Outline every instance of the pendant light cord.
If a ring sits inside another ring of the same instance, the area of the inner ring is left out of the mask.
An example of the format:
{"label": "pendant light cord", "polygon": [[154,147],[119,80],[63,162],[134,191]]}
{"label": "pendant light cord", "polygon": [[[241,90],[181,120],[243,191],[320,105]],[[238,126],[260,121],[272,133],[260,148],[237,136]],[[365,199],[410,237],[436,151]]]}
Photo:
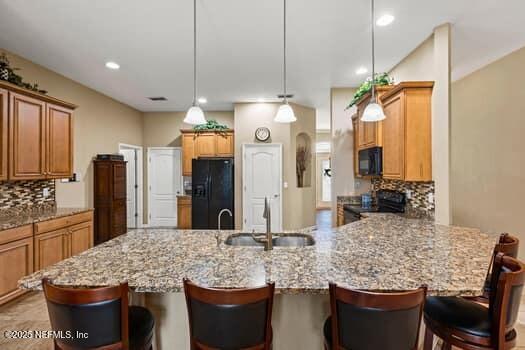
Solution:
{"label": "pendant light cord", "polygon": [[371,19],[372,47],[372,74],[371,89],[372,87],[371,101],[376,102],[375,95],[375,37],[374,32],[375,28],[374,21],[374,0],[371,0]]}
{"label": "pendant light cord", "polygon": [[197,18],[196,13],[196,0],[193,1],[194,4],[193,13],[193,24],[194,28],[193,33],[193,76],[194,83],[193,90],[193,101],[191,105],[196,106],[197,83],[197,74],[196,43],[196,22]]}
{"label": "pendant light cord", "polygon": [[283,30],[283,77],[284,103],[288,104],[287,97],[287,83],[286,78],[287,74],[286,53],[287,40],[286,39],[286,17],[287,19],[286,11],[287,7],[286,4],[286,0],[283,0],[283,15],[284,13]]}

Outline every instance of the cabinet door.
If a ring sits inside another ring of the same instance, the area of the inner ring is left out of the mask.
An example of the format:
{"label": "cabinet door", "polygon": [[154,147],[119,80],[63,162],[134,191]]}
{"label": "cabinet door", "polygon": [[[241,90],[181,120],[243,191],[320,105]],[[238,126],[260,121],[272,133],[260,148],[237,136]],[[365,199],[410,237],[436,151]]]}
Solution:
{"label": "cabinet door", "polygon": [[9,128],[10,140],[9,163],[9,178],[12,180],[35,179],[41,179],[46,177],[46,111],[44,102],[14,93],[10,93],[9,114]]}
{"label": "cabinet door", "polygon": [[0,304],[1,304],[13,299],[19,295],[24,293],[26,291],[18,289],[17,284],[18,280],[27,275],[31,274],[33,271],[33,237],[28,238],[0,245]]}
{"label": "cabinet door", "polygon": [[354,176],[359,177],[359,167],[358,169],[359,161],[358,155],[359,147],[359,125],[358,116],[356,116],[352,118],[353,133],[353,155],[354,159],[353,164],[354,172]]}
{"label": "cabinet door", "polygon": [[200,133],[196,134],[196,139],[195,137],[196,145],[196,151],[195,158],[202,157],[212,157],[216,156],[217,151],[216,146],[216,134],[212,132],[213,133]]}
{"label": "cabinet door", "polygon": [[68,229],[69,235],[69,255],[72,256],[79,254],[93,246],[93,227],[91,222],[86,222],[72,226]]}
{"label": "cabinet door", "polygon": [[192,222],[191,215],[191,201],[186,200],[182,199],[178,199],[178,205],[177,210],[178,208],[177,219],[177,228],[180,229],[191,229]]}
{"label": "cabinet door", "polygon": [[47,106],[47,117],[48,121],[47,126],[47,143],[48,147],[47,152],[47,178],[64,178],[71,177],[73,172],[73,117],[72,110],[49,104]]}
{"label": "cabinet door", "polygon": [[216,155],[222,157],[233,157],[234,153],[234,135],[232,132],[220,133],[220,132],[216,134],[216,140],[217,146],[216,151]]}
{"label": "cabinet door", "polygon": [[182,153],[183,159],[182,172],[183,176],[191,176],[192,172],[192,160],[194,157],[194,133],[182,133]]}
{"label": "cabinet door", "polygon": [[384,103],[383,109],[387,117],[383,122],[383,178],[400,180],[404,180],[404,166],[405,162],[404,155],[404,147],[405,135],[404,131],[405,127],[404,118],[405,114],[404,107],[404,94],[398,94]]}
{"label": "cabinet door", "polygon": [[8,176],[7,170],[8,160],[8,96],[8,92],[4,89],[0,89],[0,180],[7,180]]}
{"label": "cabinet door", "polygon": [[68,243],[68,233],[66,229],[58,230],[35,236],[35,269],[39,270],[56,263],[67,258],[69,254]]}

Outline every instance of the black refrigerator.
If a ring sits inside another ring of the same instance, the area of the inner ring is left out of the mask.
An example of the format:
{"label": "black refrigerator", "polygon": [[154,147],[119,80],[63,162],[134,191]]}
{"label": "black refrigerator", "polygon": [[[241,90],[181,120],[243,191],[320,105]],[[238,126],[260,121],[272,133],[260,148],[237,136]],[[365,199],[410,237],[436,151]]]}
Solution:
{"label": "black refrigerator", "polygon": [[233,158],[201,158],[192,160],[192,229],[218,229],[218,214],[223,209],[229,209],[233,215],[231,217],[226,211],[221,218],[221,229],[234,229],[234,165]]}

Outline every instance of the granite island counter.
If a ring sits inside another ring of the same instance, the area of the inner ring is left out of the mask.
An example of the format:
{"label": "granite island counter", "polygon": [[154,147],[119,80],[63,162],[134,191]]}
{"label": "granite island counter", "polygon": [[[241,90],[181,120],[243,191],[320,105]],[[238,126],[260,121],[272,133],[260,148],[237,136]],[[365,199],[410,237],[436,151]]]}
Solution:
{"label": "granite island counter", "polygon": [[[91,286],[112,285],[127,280],[133,292],[132,301],[151,307],[157,319],[157,341],[162,349],[186,349],[188,334],[185,322],[186,313],[182,289],[182,278],[187,277],[200,285],[231,288],[259,286],[268,280],[275,281],[277,294],[274,306],[274,349],[321,349],[322,322],[328,313],[328,282],[333,281],[352,288],[372,290],[403,290],[416,288],[422,284],[428,285],[430,295],[474,295],[480,293],[492,250],[497,238],[474,229],[437,225],[430,221],[403,218],[390,214],[377,214],[363,220],[327,231],[310,231],[316,241],[315,245],[307,247],[276,247],[271,251],[264,251],[262,247],[234,247],[223,244],[226,237],[234,231],[202,231],[159,229],[135,230],[29,276],[20,281],[20,287],[39,290],[41,278],[48,277],[56,284],[70,286]],[[217,244],[217,232],[222,243]]]}

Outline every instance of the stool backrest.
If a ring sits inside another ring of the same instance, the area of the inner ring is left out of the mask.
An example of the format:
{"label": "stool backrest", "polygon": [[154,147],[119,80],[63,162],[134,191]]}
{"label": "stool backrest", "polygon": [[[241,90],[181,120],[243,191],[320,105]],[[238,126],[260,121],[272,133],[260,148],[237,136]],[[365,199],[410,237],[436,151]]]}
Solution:
{"label": "stool backrest", "polygon": [[250,289],[222,289],[206,288],[198,286],[187,279],[184,279],[184,287],[186,298],[189,321],[191,349],[197,350],[204,349],[259,349],[270,350],[272,338],[271,320],[274,290],[274,283],[269,283],[261,287]]}
{"label": "stool backrest", "polygon": [[509,256],[506,256],[502,253],[498,253],[494,260],[495,271],[493,270],[498,280],[494,301],[490,308],[492,315],[492,326],[493,324],[492,336],[494,344],[498,344],[497,349],[504,349],[506,339],[505,338],[508,332],[512,331],[517,320],[523,287],[525,280],[525,267],[522,262]]}
{"label": "stool backrest", "polygon": [[491,262],[488,269],[484,288],[488,290],[489,306],[494,302],[495,294],[497,288],[498,280],[498,274],[493,272],[495,268],[494,263],[494,259],[497,254],[502,253],[505,255],[515,258],[517,257],[519,248],[519,238],[512,236],[507,233],[504,233],[500,235],[497,245],[495,245]]}
{"label": "stool backrest", "polygon": [[377,293],[346,289],[331,283],[329,285],[330,293],[332,332],[332,350],[349,349],[358,349],[377,350],[392,349],[407,350],[417,349],[420,323],[426,296],[426,285],[413,291],[390,293]]}
{"label": "stool backrest", "polygon": [[[43,279],[42,283],[46,300],[52,331],[62,332],[62,337],[55,339],[55,343],[58,349],[68,350],[73,349],[102,349],[106,350],[121,349],[127,350],[129,346],[128,339],[128,284],[124,283],[117,286],[96,288],[68,288],[52,285],[48,279]],[[70,338],[65,336],[71,334]]]}

